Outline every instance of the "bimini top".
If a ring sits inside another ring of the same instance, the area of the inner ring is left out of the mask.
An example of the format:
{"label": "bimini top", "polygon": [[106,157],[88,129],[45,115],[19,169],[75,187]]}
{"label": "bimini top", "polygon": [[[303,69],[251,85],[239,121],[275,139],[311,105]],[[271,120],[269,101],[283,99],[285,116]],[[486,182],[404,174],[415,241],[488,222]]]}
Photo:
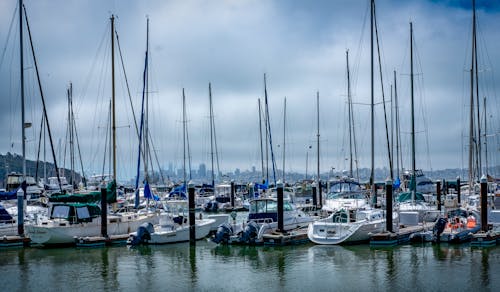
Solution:
{"label": "bimini top", "polygon": [[[407,202],[412,200],[412,192],[403,192],[401,193],[400,193],[397,199],[397,202],[401,203],[403,202]],[[419,192],[415,192],[415,201],[425,201],[425,199],[422,193]]]}

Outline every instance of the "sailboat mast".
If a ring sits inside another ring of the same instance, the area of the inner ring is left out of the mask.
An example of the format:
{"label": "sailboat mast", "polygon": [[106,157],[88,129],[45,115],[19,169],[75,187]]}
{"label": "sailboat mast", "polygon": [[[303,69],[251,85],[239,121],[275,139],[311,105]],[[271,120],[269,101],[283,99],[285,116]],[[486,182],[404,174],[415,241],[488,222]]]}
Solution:
{"label": "sailboat mast", "polygon": [[19,14],[20,36],[20,80],[21,102],[21,108],[22,130],[22,154],[23,182],[27,181],[26,180],[26,160],[25,155],[26,157],[25,132],[25,104],[24,81],[24,72],[23,49],[23,13],[22,15],[23,7],[23,1],[19,0]]}
{"label": "sailboat mast", "polygon": [[113,179],[116,183],[117,176],[116,169],[116,122],[115,115],[116,117],[115,110],[115,84],[114,51],[114,14],[111,17],[111,71],[112,77],[111,75],[112,87],[112,143],[113,147],[112,151],[113,161]]}
{"label": "sailboat mast", "polygon": [[317,180],[318,186],[319,188],[320,178],[320,141],[319,122],[319,91],[317,91]]}
{"label": "sailboat mast", "polygon": [[475,33],[475,23],[476,19],[475,10],[475,0],[472,1],[473,19],[473,35],[471,60],[470,81],[470,103],[469,138],[469,162],[468,160],[469,168],[469,190],[472,190],[473,183],[475,178],[473,167],[473,158],[474,140],[474,66],[475,64],[474,59],[475,41],[474,43]]}
{"label": "sailboat mast", "polygon": [[74,148],[74,118],[72,108],[72,83],[70,83],[68,90],[68,118],[70,146],[70,157],[71,173],[71,177],[72,191],[75,184],[75,169]]}
{"label": "sailboat mast", "polygon": [[370,180],[369,182],[374,190],[374,170],[375,166],[374,157],[375,156],[374,151],[374,61],[373,38],[374,30],[373,26],[374,22],[374,4],[375,6],[374,0],[371,0],[371,40],[370,38],[371,44],[371,167]]}
{"label": "sailboat mast", "polygon": [[353,148],[352,141],[352,131],[353,121],[351,113],[352,113],[352,102],[351,97],[350,80],[349,59],[348,49],[347,51],[346,49],[346,55],[347,83],[347,87],[348,109],[348,121],[349,127],[348,125],[349,131],[349,159],[350,163],[349,168],[350,173],[349,171],[350,178],[353,178],[353,161],[352,146]]}
{"label": "sailboat mast", "polygon": [[286,96],[284,99],[284,117],[283,136],[283,173],[282,178],[283,185],[285,182],[285,164],[286,158],[285,160],[286,154],[286,149],[285,151],[286,143]]}
{"label": "sailboat mast", "polygon": [[416,181],[415,172],[416,168],[415,153],[415,136],[414,113],[414,93],[413,70],[413,31],[412,22],[410,22],[410,76],[411,86],[410,84],[411,90],[411,134],[412,156],[412,177],[411,181],[412,201],[415,197],[416,187]]}
{"label": "sailboat mast", "polygon": [[488,151],[487,132],[487,114],[486,99],[486,95],[483,100],[484,114],[484,127],[485,131],[484,135],[485,155],[485,173],[487,177],[488,175]]}
{"label": "sailboat mast", "polygon": [[[145,96],[146,96],[145,100],[144,121],[144,137],[143,141],[144,145],[144,177],[145,181],[149,181],[148,170],[148,166],[151,159],[149,149],[149,126],[148,128],[149,122],[149,69],[145,73],[145,80],[146,78],[145,87]],[[147,50],[149,55],[149,18],[147,18],[146,46],[146,50]],[[149,57],[148,60],[149,63]]]}
{"label": "sailboat mast", "polygon": [[395,117],[395,126],[396,146],[396,177],[399,178],[400,172],[400,164],[399,164],[401,156],[400,153],[400,144],[399,146],[400,140],[399,141],[400,136],[399,123],[399,109],[398,105],[397,86],[396,72],[395,70],[393,71],[394,75],[394,87]]}
{"label": "sailboat mast", "polygon": [[183,181],[186,188],[187,188],[186,181],[186,116],[185,97],[185,92],[183,87],[182,93],[182,97],[183,115]]}
{"label": "sailboat mast", "polygon": [[[22,172],[23,179],[23,183],[26,182],[26,161],[25,157],[26,153],[25,140],[25,111],[24,88],[24,74],[23,51],[23,26],[22,15],[23,5],[22,0],[19,0],[19,14],[20,36],[20,81],[21,97],[21,101],[22,137],[22,160],[23,174]],[[24,235],[24,217],[23,213],[24,207],[24,201],[22,198],[18,198],[18,219],[18,234],[22,236]]]}
{"label": "sailboat mast", "polygon": [[474,61],[474,66],[476,97],[477,111],[477,133],[476,164],[477,174],[478,180],[481,175],[480,173],[482,170],[482,153],[481,149],[482,145],[481,123],[480,114],[481,109],[480,108],[480,104],[478,76],[478,68],[477,45],[477,22],[475,8],[475,0],[473,2],[474,7],[473,24],[473,42],[474,50],[473,48],[474,57],[473,55]]}
{"label": "sailboat mast", "polygon": [[262,131],[262,127],[261,108],[261,101],[259,97],[258,101],[259,119],[259,137],[260,145],[261,163],[261,173],[263,179],[265,175],[264,164],[263,146]]}
{"label": "sailboat mast", "polygon": [[214,160],[213,133],[214,129],[213,116],[212,99],[211,84],[209,81],[209,105],[210,115],[209,120],[210,118],[210,133],[211,161],[211,179],[212,187],[215,187],[214,180]]}
{"label": "sailboat mast", "polygon": [[266,78],[266,74],[264,74],[264,95],[265,115],[265,131],[266,137],[265,141],[266,149],[266,182],[269,182],[269,132],[269,119],[267,107],[267,89]]}

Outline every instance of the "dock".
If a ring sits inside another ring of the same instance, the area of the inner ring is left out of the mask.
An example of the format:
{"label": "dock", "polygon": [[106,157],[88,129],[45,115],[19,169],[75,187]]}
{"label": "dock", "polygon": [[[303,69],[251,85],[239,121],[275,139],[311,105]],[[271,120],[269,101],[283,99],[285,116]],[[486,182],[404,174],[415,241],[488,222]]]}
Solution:
{"label": "dock", "polygon": [[307,235],[307,228],[303,228],[305,229],[300,229],[288,232],[279,232],[275,231],[271,233],[262,235],[262,240],[264,245],[280,246],[293,245],[302,244],[310,242],[310,241]]}
{"label": "dock", "polygon": [[491,231],[487,231],[489,232],[479,232],[472,235],[472,238],[470,244],[471,247],[488,247],[497,245],[500,241],[500,234],[497,232]]}
{"label": "dock", "polygon": [[106,237],[99,236],[89,237],[75,237],[75,243],[77,247],[98,247],[111,246],[126,245],[128,237],[130,236],[128,234],[124,234],[122,235],[113,235]]}
{"label": "dock", "polygon": [[384,231],[386,232],[377,233],[372,235],[369,242],[370,246],[383,246],[388,247],[408,243],[411,235],[426,230],[431,230],[434,224],[429,222],[419,225],[408,226],[399,228],[399,230],[395,232],[390,232]]}
{"label": "dock", "polygon": [[30,242],[31,242],[30,238],[22,236],[17,235],[14,235],[10,236],[4,236],[0,238],[0,248],[21,247],[25,247],[30,246]]}

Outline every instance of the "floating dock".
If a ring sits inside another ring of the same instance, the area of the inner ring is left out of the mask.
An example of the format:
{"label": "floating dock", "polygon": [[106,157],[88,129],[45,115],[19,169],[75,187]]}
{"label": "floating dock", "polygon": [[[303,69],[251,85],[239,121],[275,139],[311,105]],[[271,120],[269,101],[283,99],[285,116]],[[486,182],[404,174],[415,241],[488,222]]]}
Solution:
{"label": "floating dock", "polygon": [[497,232],[489,231],[487,232],[479,232],[472,235],[472,238],[470,243],[471,247],[488,247],[497,245],[500,241],[500,234]]}
{"label": "floating dock", "polygon": [[126,244],[129,237],[128,233],[123,235],[112,235],[108,237],[103,237],[99,236],[93,237],[75,237],[75,243],[77,247],[102,247],[107,246],[126,245]]}
{"label": "floating dock", "polygon": [[262,237],[263,244],[266,245],[280,246],[293,245],[302,244],[310,242],[310,241],[307,235],[307,228],[303,228],[305,229],[300,229],[288,232],[283,233],[274,231],[274,232],[268,234],[264,234]]}
{"label": "floating dock", "polygon": [[377,233],[372,235],[369,242],[370,246],[384,246],[388,247],[408,243],[410,240],[410,235],[427,230],[432,229],[434,223],[426,223],[422,225],[418,225],[410,226],[399,228],[399,230],[395,232],[385,232]]}
{"label": "floating dock", "polygon": [[25,247],[29,246],[31,241],[30,238],[22,236],[14,235],[12,236],[6,236],[0,237],[0,248],[21,247]]}

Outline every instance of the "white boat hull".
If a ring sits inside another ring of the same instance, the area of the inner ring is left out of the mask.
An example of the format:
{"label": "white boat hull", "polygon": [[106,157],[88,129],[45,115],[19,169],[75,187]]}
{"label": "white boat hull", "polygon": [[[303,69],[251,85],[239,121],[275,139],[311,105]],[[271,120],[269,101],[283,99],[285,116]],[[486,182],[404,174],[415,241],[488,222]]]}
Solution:
{"label": "white boat hull", "polygon": [[[190,228],[189,224],[184,224],[171,229],[163,228],[158,225],[155,226],[155,231],[150,234],[150,240],[145,241],[146,244],[165,244],[182,242],[186,242],[190,240]],[[195,230],[195,234],[196,240],[202,239],[208,236],[210,232],[212,227],[216,221],[215,219],[202,219],[200,220],[196,220]],[[130,234],[131,237],[135,236],[138,234],[135,232]]]}
{"label": "white boat hull", "polygon": [[326,245],[345,244],[350,244],[366,242],[370,239],[371,234],[381,232],[384,230],[385,224],[385,219],[379,219],[381,220],[369,221],[364,220],[364,221],[349,223],[339,223],[319,221],[314,222],[308,225],[308,237],[313,243]]}
{"label": "white boat hull", "polygon": [[[27,225],[26,228],[27,233],[33,243],[48,245],[69,244],[74,243],[76,237],[88,237],[101,236],[101,222],[100,218],[95,218],[92,222],[84,223],[70,224],[65,220],[51,220],[47,222],[42,222],[36,225]],[[146,222],[158,222],[158,218],[157,214],[144,214],[140,215],[120,216],[109,216],[108,219],[107,231],[108,235],[119,235],[128,234],[139,227],[142,224]]]}

